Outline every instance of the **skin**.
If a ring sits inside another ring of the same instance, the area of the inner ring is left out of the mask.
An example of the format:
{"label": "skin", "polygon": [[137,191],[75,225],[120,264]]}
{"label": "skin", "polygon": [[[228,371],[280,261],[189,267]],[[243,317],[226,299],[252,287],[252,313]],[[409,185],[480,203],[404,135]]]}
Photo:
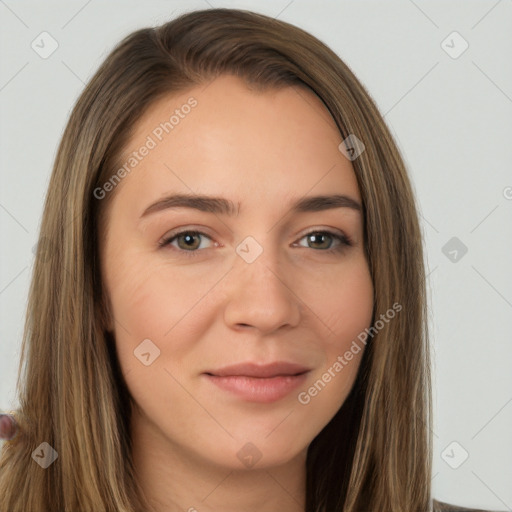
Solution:
{"label": "skin", "polygon": [[[308,445],[337,412],[354,384],[363,349],[305,406],[296,397],[318,380],[371,322],[373,289],[363,245],[363,220],[360,212],[347,208],[289,214],[290,203],[305,196],[344,194],[362,202],[351,162],[337,149],[342,139],[329,112],[311,91],[292,87],[256,93],[234,76],[222,76],[207,85],[159,100],[141,118],[123,156],[141,147],[155,128],[193,95],[199,104],[117,185],[108,214],[107,231],[101,250],[102,272],[112,310],[108,328],[113,332],[121,368],[136,406],[130,422],[133,439],[133,461],[144,493],[156,511],[296,512],[305,510],[305,462]],[[269,403],[248,402],[216,387],[201,375],[204,371],[246,361],[265,363],[278,360],[298,362],[311,367],[306,383],[282,399]],[[240,205],[240,213],[231,217],[185,208],[169,209],[140,217],[148,206],[171,193],[197,193],[224,197]],[[318,240],[305,235],[314,229],[348,235],[355,244],[334,254],[325,251],[342,243],[334,236]],[[236,247],[248,236],[252,236],[264,251],[250,264],[236,253]],[[147,367],[133,353],[145,338],[159,348],[161,354]],[[206,232],[188,242],[197,255],[191,258],[185,236],[174,238],[171,245],[159,247],[159,242],[178,228]],[[260,458],[252,467],[243,464],[237,455],[249,441]]]}

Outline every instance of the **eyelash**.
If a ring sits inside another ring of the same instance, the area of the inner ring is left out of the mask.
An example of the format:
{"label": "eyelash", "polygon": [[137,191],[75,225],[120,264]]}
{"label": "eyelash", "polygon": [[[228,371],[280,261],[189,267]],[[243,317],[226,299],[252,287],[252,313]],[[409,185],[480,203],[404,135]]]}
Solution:
{"label": "eyelash", "polygon": [[[316,249],[318,251],[329,254],[339,254],[345,251],[345,249],[354,245],[350,237],[326,230],[313,230],[301,236],[300,240],[313,234],[317,235],[320,234],[324,235],[326,234],[338,240],[340,243],[333,248],[325,249]],[[171,242],[178,238],[178,237],[186,234],[195,235],[200,235],[205,237],[211,239],[206,233],[195,230],[185,230],[172,234],[159,242],[159,248],[170,246]],[[202,251],[197,249],[189,251],[173,247],[173,249],[186,254],[187,257],[195,257]]]}

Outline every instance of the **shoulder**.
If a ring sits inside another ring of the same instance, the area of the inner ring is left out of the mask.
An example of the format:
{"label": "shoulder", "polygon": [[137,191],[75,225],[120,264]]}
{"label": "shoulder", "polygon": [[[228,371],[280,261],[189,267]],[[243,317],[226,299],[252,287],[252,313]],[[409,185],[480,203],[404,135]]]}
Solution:
{"label": "shoulder", "polygon": [[495,512],[493,511],[488,511],[481,509],[468,508],[459,506],[436,500],[433,500],[433,511],[436,512]]}

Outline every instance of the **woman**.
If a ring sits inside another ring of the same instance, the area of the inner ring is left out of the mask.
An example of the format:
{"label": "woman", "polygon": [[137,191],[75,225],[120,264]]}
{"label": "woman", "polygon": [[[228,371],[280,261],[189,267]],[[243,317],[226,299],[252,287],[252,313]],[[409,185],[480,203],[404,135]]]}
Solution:
{"label": "woman", "polygon": [[61,141],[47,195],[29,302],[22,358],[27,364],[21,382],[17,432],[4,446],[0,462],[0,509],[12,511],[235,511],[329,512],[458,510],[431,498],[430,375],[422,242],[412,189],[398,150],[373,101],[345,64],[323,43],[294,26],[247,11],[214,9],[189,13],[160,27],[133,32],[109,55],[78,100]]}

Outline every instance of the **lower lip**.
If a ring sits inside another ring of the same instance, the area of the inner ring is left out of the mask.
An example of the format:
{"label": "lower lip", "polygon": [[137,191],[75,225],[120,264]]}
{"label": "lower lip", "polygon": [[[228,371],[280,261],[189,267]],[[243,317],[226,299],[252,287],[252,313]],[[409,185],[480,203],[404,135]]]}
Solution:
{"label": "lower lip", "polygon": [[259,378],[243,376],[222,376],[205,375],[211,382],[220,388],[234,394],[247,401],[263,403],[269,403],[277,401],[285,397],[295,389],[306,381],[308,372],[299,375],[285,376],[279,376],[268,378]]}

